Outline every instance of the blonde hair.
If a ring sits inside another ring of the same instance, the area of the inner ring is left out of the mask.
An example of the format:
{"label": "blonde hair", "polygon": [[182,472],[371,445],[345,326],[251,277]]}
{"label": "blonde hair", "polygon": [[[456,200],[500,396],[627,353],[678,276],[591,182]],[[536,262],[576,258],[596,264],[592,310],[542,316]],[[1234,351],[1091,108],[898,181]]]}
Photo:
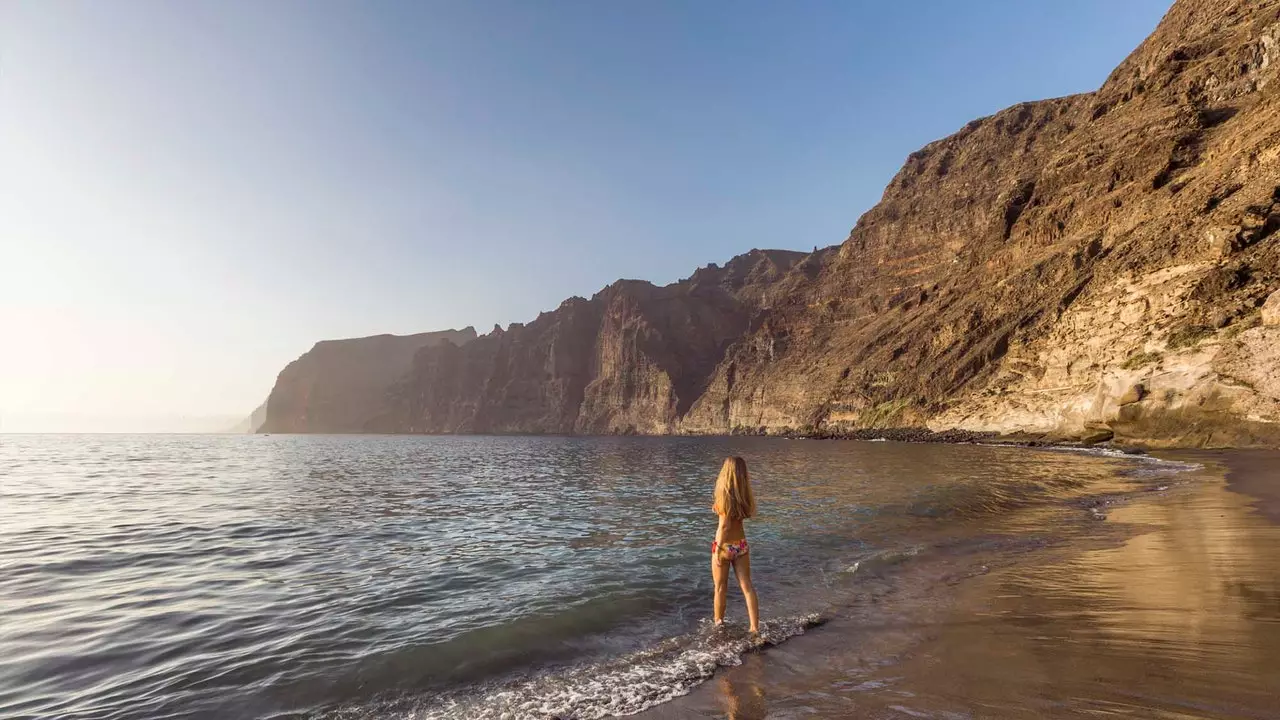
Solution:
{"label": "blonde hair", "polygon": [[731,519],[738,520],[752,517],[756,511],[756,506],[745,461],[742,457],[733,456],[725,459],[715,485],[713,509],[717,514],[727,516]]}

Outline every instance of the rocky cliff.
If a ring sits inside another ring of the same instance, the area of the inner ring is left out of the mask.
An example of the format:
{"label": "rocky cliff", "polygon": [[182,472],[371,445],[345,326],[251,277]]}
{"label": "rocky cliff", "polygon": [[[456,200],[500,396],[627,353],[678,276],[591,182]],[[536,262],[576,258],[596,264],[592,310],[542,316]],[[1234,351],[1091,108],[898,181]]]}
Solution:
{"label": "rocky cliff", "polygon": [[1262,326],[1259,308],[1280,283],[1275,231],[1280,225],[1280,121],[1276,104],[1280,2],[1179,0],[1158,28],[1095,93],[1014,106],[915,152],[812,284],[803,288],[730,353],[708,392],[682,424],[685,430],[708,431],[737,426],[794,427],[912,425],[1105,437],[1110,434],[1169,444],[1250,444],[1280,440],[1275,328]]}
{"label": "rocky cliff", "polygon": [[[1093,93],[1019,105],[982,119],[912,154],[875,207],[864,215],[842,245],[808,255],[755,251],[665,288],[634,281],[618,282],[589,299],[574,298],[530,323],[462,342],[421,347],[395,382],[343,393],[356,410],[342,422],[330,415],[324,427],[409,432],[559,432],[610,433],[837,432],[854,428],[920,426],[1199,446],[1280,443],[1280,92],[1280,0],[1178,0],[1155,32]],[[314,383],[273,391],[268,426],[279,411],[299,430],[315,427],[290,399]]]}
{"label": "rocky cliff", "polygon": [[767,312],[778,290],[792,276],[816,270],[818,263],[797,252],[752,250],[721,267],[710,264],[687,279],[661,288],[644,281],[625,280],[614,283],[589,299],[573,298],[529,323],[495,330],[463,346],[441,345],[419,351],[409,373],[393,392],[396,401],[371,429],[384,431],[435,432],[624,433],[660,434],[679,431],[681,419],[704,392],[729,348],[742,339]]}
{"label": "rocky cliff", "polygon": [[473,327],[462,330],[424,333],[407,336],[381,335],[363,338],[322,341],[289,365],[280,373],[267,401],[265,422],[258,428],[258,432],[280,432],[349,433],[367,431],[370,420],[383,412],[389,400],[386,393],[410,368],[415,354],[424,348],[442,344],[464,345],[476,338]]}

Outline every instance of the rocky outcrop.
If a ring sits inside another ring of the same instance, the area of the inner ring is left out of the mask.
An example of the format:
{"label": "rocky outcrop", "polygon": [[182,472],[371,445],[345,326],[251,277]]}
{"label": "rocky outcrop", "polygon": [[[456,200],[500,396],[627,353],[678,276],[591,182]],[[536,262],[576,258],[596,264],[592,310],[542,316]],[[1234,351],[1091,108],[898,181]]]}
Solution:
{"label": "rocky outcrop", "polygon": [[442,344],[465,345],[476,337],[474,328],[404,336],[384,335],[351,339],[322,341],[289,365],[280,374],[267,401],[266,418],[258,432],[354,433],[367,431],[373,419],[382,413],[388,402],[387,392],[409,369],[416,353],[423,348]]}
{"label": "rocky outcrop", "polygon": [[1264,326],[1273,326],[1280,325],[1280,290],[1276,290],[1266,301],[1261,308],[1260,315],[1261,321]]}
{"label": "rocky outcrop", "polygon": [[[403,432],[760,433],[856,434],[868,428],[904,427],[1195,446],[1280,444],[1280,310],[1280,36],[1280,0],[1178,0],[1155,32],[1093,93],[1015,105],[916,151],[841,246],[807,254],[755,251],[664,288],[636,281],[616,282],[590,299],[574,298],[533,321],[463,342],[423,346],[403,365],[401,377],[343,397],[357,408],[342,428]],[[306,418],[288,427],[310,430],[313,418],[285,400],[318,387],[304,383],[281,394],[280,417]]]}
{"label": "rocky outcrop", "polygon": [[796,273],[804,274],[805,253],[754,250],[720,267],[714,264],[696,271],[690,278],[664,287],[629,279],[612,284],[589,299],[573,298],[529,323],[496,330],[464,346],[434,346],[419,351],[410,372],[394,390],[395,401],[372,427],[376,430],[437,433],[455,432],[660,434],[678,431],[680,419],[703,393],[729,347],[743,337],[759,317],[766,313],[777,291]]}
{"label": "rocky outcrop", "polygon": [[[1061,142],[1035,179],[1039,188],[1055,188],[1051,201],[1071,208],[1059,218],[1065,233],[1098,243],[1095,257],[1083,257],[1068,283],[1079,283],[1078,293],[1049,316],[1052,322],[1016,332],[990,378],[955,397],[952,405],[931,419],[931,425],[998,430],[1035,430],[1070,436],[1104,424],[1120,439],[1159,445],[1247,445],[1280,443],[1280,388],[1273,383],[1280,335],[1260,325],[1264,301],[1280,284],[1280,250],[1275,235],[1280,226],[1280,107],[1276,102],[1277,40],[1280,35],[1280,4],[1273,2],[1208,2],[1184,0],[1175,4],[1158,30],[1081,107],[1077,129]],[[1147,392],[1137,403],[1124,403],[1128,390],[1140,382]],[[1067,185],[1060,182],[1061,169],[1083,166]],[[1044,248],[1061,259],[1070,249],[1057,241]]]}

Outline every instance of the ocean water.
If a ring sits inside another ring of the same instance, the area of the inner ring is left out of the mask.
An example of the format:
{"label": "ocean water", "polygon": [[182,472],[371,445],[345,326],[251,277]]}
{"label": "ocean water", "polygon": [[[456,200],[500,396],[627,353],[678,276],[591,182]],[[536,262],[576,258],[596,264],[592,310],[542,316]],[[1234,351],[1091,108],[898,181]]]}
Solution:
{"label": "ocean water", "polygon": [[[812,643],[846,647],[851,627],[868,627],[891,615],[905,629],[926,621],[985,577],[1092,548],[1123,546],[1138,531],[1104,518],[1134,498],[1174,494],[1204,473],[1202,462],[1011,448],[733,438],[589,438],[314,436],[0,436],[0,718],[597,718],[638,713],[703,713],[713,679],[751,670],[788,676],[769,664]],[[747,528],[764,627],[762,647],[745,636],[741,595],[731,587],[728,628],[710,628],[709,543],[716,528],[709,497],[720,460],[731,453],[747,457],[761,510]],[[889,644],[868,642],[858,657],[878,668],[911,667]],[[961,699],[944,711],[972,718]],[[1270,692],[1260,668],[1255,687]]]}

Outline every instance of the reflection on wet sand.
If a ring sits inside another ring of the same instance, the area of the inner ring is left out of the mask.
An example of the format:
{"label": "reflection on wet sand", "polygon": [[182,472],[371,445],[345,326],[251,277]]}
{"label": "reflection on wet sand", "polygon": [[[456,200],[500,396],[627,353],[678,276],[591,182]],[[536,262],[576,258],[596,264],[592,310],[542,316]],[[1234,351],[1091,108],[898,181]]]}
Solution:
{"label": "reflection on wet sand", "polygon": [[722,675],[718,682],[718,690],[724,706],[725,716],[728,720],[764,720],[768,715],[768,707],[762,682],[763,678],[763,656],[756,654],[745,656],[741,667],[735,673]]}
{"label": "reflection on wet sand", "polygon": [[[849,618],[752,659],[753,665],[726,669],[721,681],[652,715],[657,718],[713,717],[712,693],[718,697],[727,717],[1013,718],[1042,717],[1224,718],[1280,718],[1280,528],[1257,509],[1255,498],[1228,490],[1223,457],[1203,454],[1187,457],[1204,465],[1202,470],[1185,474],[1167,491],[1143,493],[1110,507],[1106,524],[1081,524],[1069,545],[1027,555],[1018,562],[960,583],[949,599],[913,595],[909,578],[879,601],[850,609]],[[909,604],[911,611],[896,618],[895,607]],[[941,567],[918,569],[925,574],[946,572]]]}
{"label": "reflection on wet sand", "polygon": [[1145,643],[1160,641],[1197,655],[1223,650],[1233,653],[1255,649],[1259,619],[1280,620],[1277,603],[1280,575],[1276,571],[1278,533],[1274,527],[1266,527],[1249,515],[1247,498],[1215,490],[1172,502],[1136,504],[1113,513],[1115,521],[1157,527],[1155,531],[1135,537],[1119,548],[1089,552],[1072,565],[1064,587],[1055,590],[1081,600],[1087,608],[1095,608],[1088,618],[1114,641]]}
{"label": "reflection on wet sand", "polygon": [[924,695],[941,686],[959,708],[966,706],[980,717],[1016,717],[1031,711],[1041,715],[1134,714],[1145,717],[1278,717],[1280,692],[1280,576],[1275,569],[1280,556],[1280,530],[1251,510],[1248,498],[1225,491],[1220,468],[1209,468],[1194,483],[1165,497],[1141,499],[1114,509],[1110,520],[1135,527],[1141,533],[1117,547],[1088,550],[1065,562],[1017,568],[967,590],[955,617],[970,616],[995,621],[973,624],[956,623],[946,627],[928,666],[913,662],[903,672]]}
{"label": "reflection on wet sand", "polygon": [[1276,717],[1280,711],[1280,530],[1254,511],[1249,497],[1227,491],[1220,480],[1222,469],[1212,462],[1207,468],[1215,479],[1163,502],[1136,502],[1113,513],[1114,521],[1154,528],[1117,548],[1091,551],[1059,570],[1027,575],[1030,590],[1045,597],[1047,609],[1066,619],[1079,612],[1080,627],[1069,628],[1063,639],[1074,641],[1074,650],[1058,656],[1090,661],[1092,673],[1109,677],[1100,696],[1177,714],[1218,717]]}

